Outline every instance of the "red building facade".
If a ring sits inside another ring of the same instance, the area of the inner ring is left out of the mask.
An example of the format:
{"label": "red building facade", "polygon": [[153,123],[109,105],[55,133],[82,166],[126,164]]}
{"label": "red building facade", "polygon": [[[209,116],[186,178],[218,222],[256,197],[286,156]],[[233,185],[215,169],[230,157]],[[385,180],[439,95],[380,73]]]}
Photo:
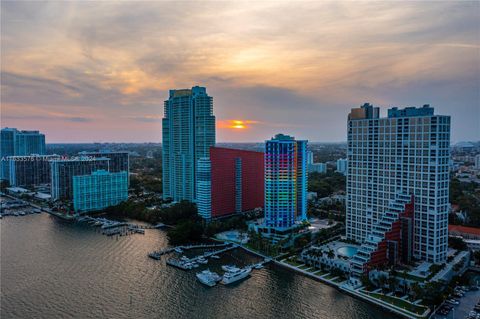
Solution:
{"label": "red building facade", "polygon": [[215,147],[210,147],[211,176],[211,217],[214,218],[255,209],[264,205],[264,153],[252,151]]}
{"label": "red building facade", "polygon": [[375,268],[381,265],[389,264],[394,265],[400,263],[407,263],[410,261],[413,249],[413,231],[414,209],[414,202],[412,196],[412,201],[405,205],[405,210],[399,214],[399,218],[391,224],[391,230],[385,233],[384,238],[378,245],[376,251],[372,252],[370,260],[367,265],[368,270]]}

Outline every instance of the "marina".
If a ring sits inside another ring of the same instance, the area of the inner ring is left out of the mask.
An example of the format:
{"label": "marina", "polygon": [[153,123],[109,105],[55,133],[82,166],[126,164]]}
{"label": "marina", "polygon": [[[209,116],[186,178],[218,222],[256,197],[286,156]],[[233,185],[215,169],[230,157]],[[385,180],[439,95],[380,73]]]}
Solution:
{"label": "marina", "polygon": [[150,228],[147,226],[143,226],[125,222],[111,220],[101,217],[96,218],[89,216],[84,216],[77,218],[77,222],[83,222],[95,227],[100,227],[101,233],[107,236],[112,236],[116,235],[121,236],[125,236],[133,234],[145,234],[145,229]]}
{"label": "marina", "polygon": [[[220,244],[206,244],[190,245],[173,247],[156,251],[154,251],[148,254],[149,257],[155,259],[159,260],[163,255],[175,252],[180,254],[183,253],[183,250],[197,249],[206,248],[204,249],[223,247],[230,245],[232,245],[229,243],[224,243]],[[222,251],[219,251],[215,252],[208,253],[203,257],[210,257],[216,259],[220,258],[216,255],[220,252],[224,252]]]}
{"label": "marina", "polygon": [[13,199],[15,200],[4,198],[6,197],[1,197],[0,204],[0,219],[4,217],[11,216],[17,217],[20,216],[24,216],[34,214],[38,214],[42,213],[41,209],[31,206],[28,202],[18,199]]}

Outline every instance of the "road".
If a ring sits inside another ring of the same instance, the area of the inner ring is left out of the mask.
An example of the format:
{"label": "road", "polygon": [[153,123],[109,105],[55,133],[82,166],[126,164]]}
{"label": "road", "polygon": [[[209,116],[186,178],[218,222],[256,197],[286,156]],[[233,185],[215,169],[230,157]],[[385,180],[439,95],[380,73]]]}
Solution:
{"label": "road", "polygon": [[437,314],[432,318],[437,319],[463,319],[467,317],[470,311],[472,311],[476,303],[480,301],[480,290],[476,291],[471,291],[467,292],[461,299],[459,299],[460,303],[459,305],[455,305],[453,309],[452,309],[447,316]]}

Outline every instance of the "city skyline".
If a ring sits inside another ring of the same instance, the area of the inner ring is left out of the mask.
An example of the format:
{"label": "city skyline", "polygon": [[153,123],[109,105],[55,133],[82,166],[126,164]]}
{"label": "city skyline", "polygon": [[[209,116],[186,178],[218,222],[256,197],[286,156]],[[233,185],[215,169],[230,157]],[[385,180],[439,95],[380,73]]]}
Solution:
{"label": "city skyline", "polygon": [[[369,102],[386,112],[386,108],[429,105],[452,117],[452,142],[480,139],[479,68],[477,61],[480,35],[476,18],[480,6],[477,2],[437,3],[434,8],[427,3],[410,3],[402,5],[375,3],[262,3],[250,9],[243,3],[213,3],[199,4],[145,3],[140,6],[134,3],[24,3],[2,2],[2,126],[41,130],[48,136],[48,143],[65,142],[160,142],[163,102],[168,96],[168,90],[204,86],[215,99],[218,142],[260,142],[281,131],[302,139],[321,142],[346,142],[345,117],[351,108]],[[177,19],[182,13],[187,18]],[[295,23],[301,17],[302,25]]]}

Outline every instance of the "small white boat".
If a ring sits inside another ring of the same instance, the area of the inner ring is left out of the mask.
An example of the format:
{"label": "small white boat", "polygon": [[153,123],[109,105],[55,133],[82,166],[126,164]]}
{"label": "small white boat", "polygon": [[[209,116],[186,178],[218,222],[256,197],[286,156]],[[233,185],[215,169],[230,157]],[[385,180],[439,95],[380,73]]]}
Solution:
{"label": "small white boat", "polygon": [[178,247],[174,249],[174,251],[180,254],[184,252],[183,251],[180,247]]}
{"label": "small white boat", "polygon": [[199,257],[197,260],[198,263],[203,264],[207,264],[208,262],[208,260],[203,257]]}
{"label": "small white boat", "polygon": [[205,270],[196,274],[196,276],[199,280],[202,283],[210,287],[212,287],[216,285],[216,283],[222,279],[222,277],[216,273],[211,271],[207,269],[208,270]]}
{"label": "small white boat", "polygon": [[262,269],[263,267],[263,265],[262,264],[258,264],[253,267],[256,269]]}
{"label": "small white boat", "polygon": [[210,258],[215,259],[220,259],[220,256],[216,255],[211,255]]}

